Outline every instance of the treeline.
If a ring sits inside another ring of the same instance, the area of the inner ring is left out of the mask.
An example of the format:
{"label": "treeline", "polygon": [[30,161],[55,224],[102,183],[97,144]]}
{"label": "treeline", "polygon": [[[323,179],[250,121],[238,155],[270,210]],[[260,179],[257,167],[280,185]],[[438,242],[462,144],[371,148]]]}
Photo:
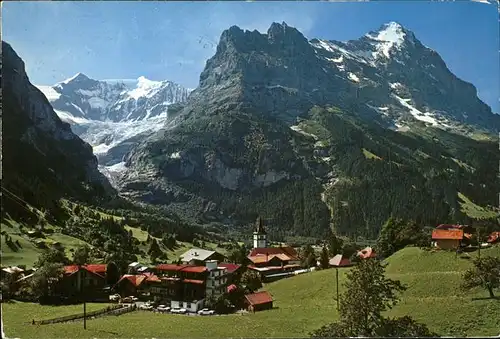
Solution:
{"label": "treeline", "polygon": [[[205,187],[198,185],[198,192],[205,198],[209,199],[215,203],[223,210],[225,215],[231,215],[232,219],[239,221],[241,226],[254,222],[259,216],[265,219],[269,226],[267,231],[283,240],[286,236],[299,234],[304,236],[321,237],[328,231],[329,219],[329,212],[327,207],[321,200],[321,193],[323,189],[318,181],[312,177],[302,180],[284,180],[268,188],[258,189],[248,193],[237,192],[214,187],[209,192],[205,191]],[[195,189],[184,182],[184,187]]]}

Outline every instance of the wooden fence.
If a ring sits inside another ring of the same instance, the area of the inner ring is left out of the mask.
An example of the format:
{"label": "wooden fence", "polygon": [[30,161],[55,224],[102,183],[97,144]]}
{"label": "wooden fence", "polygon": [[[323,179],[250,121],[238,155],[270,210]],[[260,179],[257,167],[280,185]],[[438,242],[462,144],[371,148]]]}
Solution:
{"label": "wooden fence", "polygon": [[38,321],[33,320],[32,323],[34,325],[41,325],[58,323],[72,321],[82,319],[85,317],[88,318],[94,317],[107,314],[113,312],[120,311],[121,309],[125,309],[134,308],[135,310],[135,305],[132,307],[121,305],[112,305],[114,306],[109,306],[103,309],[90,312],[73,315],[51,319]]}
{"label": "wooden fence", "polygon": [[113,315],[118,316],[122,314],[134,311],[137,308],[135,304],[128,306],[118,309],[110,311],[107,315]]}

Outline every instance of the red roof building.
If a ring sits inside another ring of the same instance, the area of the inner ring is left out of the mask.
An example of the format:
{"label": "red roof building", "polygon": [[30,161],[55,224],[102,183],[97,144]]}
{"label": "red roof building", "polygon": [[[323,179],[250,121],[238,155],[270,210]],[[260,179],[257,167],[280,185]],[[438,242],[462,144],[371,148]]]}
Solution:
{"label": "red roof building", "polygon": [[160,264],[156,266],[156,270],[159,271],[179,271],[186,267],[190,266],[189,265],[185,265],[169,264]]}
{"label": "red roof building", "polygon": [[207,267],[205,266],[189,266],[181,269],[182,272],[197,273],[203,273],[208,271]]}
{"label": "red roof building", "polygon": [[231,293],[237,290],[237,286],[234,284],[232,284],[228,286],[227,289],[227,293]]}
{"label": "red roof building", "polygon": [[339,267],[343,267],[350,266],[352,265],[351,261],[347,258],[340,254],[338,254],[329,260],[329,264],[330,266]]}
{"label": "red roof building", "polygon": [[222,267],[223,267],[227,269],[227,273],[230,274],[231,274],[238,270],[243,266],[241,265],[230,263],[221,263],[217,266]]}
{"label": "red roof building", "polygon": [[435,246],[441,249],[456,249],[460,247],[461,242],[464,238],[464,231],[461,229],[434,229],[432,233],[432,238],[435,242]]}
{"label": "red roof building", "polygon": [[154,274],[149,272],[143,273],[144,276],[146,276],[146,280],[149,282],[161,282],[160,278]]}
{"label": "red roof building", "polygon": [[374,258],[377,256],[374,250],[370,247],[367,247],[359,251],[358,252],[358,257],[362,259]]}
{"label": "red roof building", "polygon": [[273,299],[269,292],[265,291],[255,293],[251,294],[245,296],[246,302],[248,306],[248,310],[252,312],[254,312],[268,309],[272,309],[273,305]]}
{"label": "red roof building", "polygon": [[125,296],[138,295],[139,291],[145,289],[145,283],[149,278],[145,275],[135,275],[127,274],[122,276],[119,280],[114,286],[113,288],[121,294],[119,295]]}
{"label": "red roof building", "polygon": [[253,248],[248,256],[250,257],[254,257],[258,255],[273,255],[284,254],[292,258],[298,258],[298,254],[294,248],[287,246],[285,247],[277,247],[257,248]]}
{"label": "red roof building", "polygon": [[80,267],[77,265],[67,265],[69,266],[64,266],[64,274],[66,275],[70,275],[75,273],[79,271]]}
{"label": "red roof building", "polygon": [[218,266],[226,269],[227,283],[229,285],[239,280],[245,269],[245,267],[241,265],[230,263],[220,263]]}
{"label": "red roof building", "polygon": [[65,296],[70,298],[77,297],[84,290],[87,300],[91,300],[94,298],[102,297],[103,290],[106,284],[105,273],[101,274],[93,271],[87,266],[93,267],[90,265],[68,265],[63,267],[64,273],[63,278],[60,283],[60,289]]}
{"label": "red roof building", "polygon": [[96,273],[104,276],[106,272],[107,268],[107,265],[105,264],[91,264],[87,265],[84,265],[85,269],[94,273]]}
{"label": "red roof building", "polygon": [[500,232],[492,232],[489,236],[487,240],[487,242],[492,244],[495,243],[500,242]]}
{"label": "red roof building", "polygon": [[91,264],[89,265],[70,265],[64,266],[64,274],[69,275],[71,275],[77,272],[81,269],[83,269],[87,271],[102,277],[104,277],[106,272],[107,265],[103,264]]}
{"label": "red roof building", "polygon": [[434,229],[432,233],[432,239],[435,240],[462,240],[464,236],[464,234],[463,230],[459,229]]}
{"label": "red roof building", "polygon": [[120,279],[116,284],[118,284],[126,280],[135,287],[139,287],[143,282],[147,280],[147,277],[144,275],[132,275],[126,274],[128,275],[123,275]]}

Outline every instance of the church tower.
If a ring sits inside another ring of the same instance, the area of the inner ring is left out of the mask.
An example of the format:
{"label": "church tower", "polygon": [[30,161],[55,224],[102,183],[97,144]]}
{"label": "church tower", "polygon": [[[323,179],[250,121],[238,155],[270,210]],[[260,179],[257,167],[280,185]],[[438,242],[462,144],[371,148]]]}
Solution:
{"label": "church tower", "polygon": [[256,248],[267,248],[267,234],[265,230],[264,229],[261,217],[258,217],[257,221],[256,222],[256,228],[254,232],[253,233],[253,247]]}

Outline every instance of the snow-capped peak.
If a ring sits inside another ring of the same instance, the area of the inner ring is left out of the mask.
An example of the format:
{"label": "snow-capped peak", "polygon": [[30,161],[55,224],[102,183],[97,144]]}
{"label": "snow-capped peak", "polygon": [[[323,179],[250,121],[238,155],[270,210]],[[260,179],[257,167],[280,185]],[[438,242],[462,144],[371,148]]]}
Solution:
{"label": "snow-capped peak", "polygon": [[67,84],[71,82],[76,82],[80,81],[89,80],[89,79],[85,74],[78,72],[78,73],[71,77],[67,79],[60,82],[60,83]]}
{"label": "snow-capped peak", "polygon": [[137,79],[139,86],[150,87],[161,84],[162,83],[158,81],[154,81],[150,80],[143,76],[141,76]]}
{"label": "snow-capped peak", "polygon": [[374,37],[373,39],[380,41],[390,42],[396,44],[401,44],[404,40],[406,34],[403,28],[399,23],[395,22],[391,22],[384,25],[382,29],[378,32],[378,36]]}
{"label": "snow-capped peak", "polygon": [[383,25],[381,30],[376,33],[378,35],[370,34],[366,34],[366,37],[377,42],[377,50],[373,54],[374,58],[376,58],[382,53],[385,57],[389,58],[390,56],[389,52],[394,48],[398,48],[405,42],[406,33],[403,28],[399,23],[395,22],[390,22],[390,23]]}
{"label": "snow-capped peak", "polygon": [[161,87],[163,83],[158,81],[153,81],[148,79],[143,76],[140,76],[137,80],[137,87],[132,90],[128,92],[128,95],[134,99],[137,100],[141,97],[147,97],[153,91]]}
{"label": "snow-capped peak", "polygon": [[185,101],[189,92],[181,86],[170,81],[152,81],[143,76],[136,79],[119,79],[97,80],[91,79],[79,72],[78,74],[53,86],[39,86],[39,88],[46,96],[57,111],[64,112],[73,117],[91,120],[120,122],[140,120],[158,116],[166,116],[167,108],[170,104]]}

